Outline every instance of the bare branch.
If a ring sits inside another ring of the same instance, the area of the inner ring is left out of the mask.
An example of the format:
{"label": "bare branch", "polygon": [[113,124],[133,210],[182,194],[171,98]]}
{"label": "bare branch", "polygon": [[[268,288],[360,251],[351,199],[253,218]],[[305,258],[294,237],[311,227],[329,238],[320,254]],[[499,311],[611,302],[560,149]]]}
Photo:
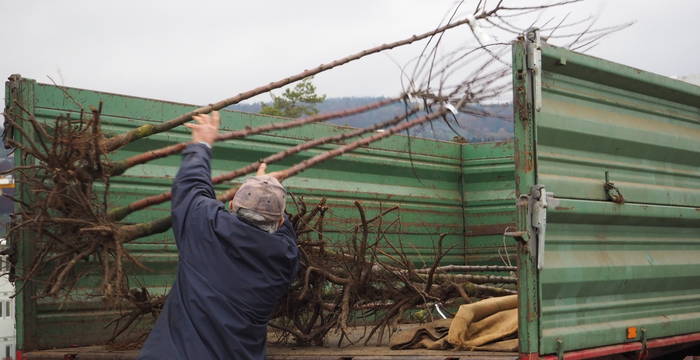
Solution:
{"label": "bare branch", "polygon": [[[325,121],[330,119],[344,117],[373,110],[395,102],[400,100],[402,96],[388,99],[352,109],[320,114],[289,121],[280,121],[257,127],[233,131],[219,135],[216,141],[222,141],[240,138],[266,132],[291,128],[300,126],[312,123]],[[188,145],[193,142],[184,142],[143,153],[112,164],[111,165],[111,176],[119,175],[131,167],[180,152]]]}

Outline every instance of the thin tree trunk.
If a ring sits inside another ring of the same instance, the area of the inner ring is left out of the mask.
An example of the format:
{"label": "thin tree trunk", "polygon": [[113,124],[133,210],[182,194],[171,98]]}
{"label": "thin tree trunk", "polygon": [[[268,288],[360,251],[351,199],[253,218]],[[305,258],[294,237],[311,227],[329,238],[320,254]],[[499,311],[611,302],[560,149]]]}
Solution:
{"label": "thin tree trunk", "polygon": [[[215,141],[222,141],[245,137],[265,132],[286,129],[296,127],[307,124],[324,121],[331,119],[344,117],[373,110],[401,100],[403,96],[393,98],[380,101],[370,104],[352,109],[320,114],[288,121],[281,121],[253,128],[247,128],[220,134]],[[191,141],[176,144],[162,148],[142,153],[120,161],[110,164],[110,175],[115,176],[120,175],[131,167],[180,152],[188,145],[192,143]]]}
{"label": "thin tree trunk", "polygon": [[281,87],[308,77],[378,52],[410,44],[417,41],[428,38],[445,31],[462,25],[469,24],[471,20],[486,18],[493,15],[500,9],[499,5],[490,11],[481,13],[474,17],[465,18],[419,35],[414,35],[408,38],[390,43],[380,45],[336,60],[268,84],[206,106],[201,107],[172,119],[156,125],[143,125],[137,128],[104,140],[104,146],[108,153],[136,140],[161,132],[169,130],[190,120],[192,116],[211,112]]}
{"label": "thin tree trunk", "polygon": [[355,149],[361,146],[365,146],[369,144],[377,141],[420,124],[433,120],[446,114],[447,108],[441,108],[441,109],[425,116],[409,121],[387,129],[383,132],[374,135],[334,149],[301,162],[285,170],[279,172],[278,179],[281,181],[292,176],[296,175],[312,166]]}
{"label": "thin tree trunk", "polygon": [[[323,153],[301,162],[285,170],[279,172],[278,178],[280,181],[300,173],[306,169],[319,163],[333,158],[355,149],[361,146],[364,146],[420,124],[427,122],[442,116],[448,111],[446,108],[440,108],[439,110],[419,118],[414,119],[390,128],[381,133],[376,134]],[[159,233],[166,231],[171,227],[171,217],[166,217],[149,222],[130,225],[125,225],[120,228],[120,235],[123,242],[127,242],[134,239]],[[230,201],[236,195],[237,187],[229,190],[218,196],[217,199],[223,202]]]}
{"label": "thin tree trunk", "polygon": [[[486,272],[491,271],[498,272],[496,271],[502,272],[517,271],[517,266],[484,265],[446,265],[436,268],[436,272],[442,273],[455,271],[468,272]],[[428,273],[431,268],[424,268],[413,270],[417,273]]]}
{"label": "thin tree trunk", "polygon": [[[397,116],[390,120],[378,123],[368,128],[359,129],[333,136],[325,137],[306,142],[284,150],[252,163],[244,167],[212,178],[212,184],[218,184],[242,176],[255,172],[262,163],[270,164],[282,160],[287,157],[305,150],[321,145],[336,142],[355,137],[387,127],[394,125],[406,118],[416,113],[419,109],[412,109],[405,114]],[[155,195],[142,199],[136,201],[126,206],[113,209],[108,214],[109,218],[114,221],[118,221],[132,213],[150,206],[159,204],[170,200],[172,195],[170,191],[161,194]]]}
{"label": "thin tree trunk", "polygon": [[514,284],[517,283],[518,279],[517,277],[506,276],[488,275],[459,274],[446,274],[442,273],[438,276],[441,278],[450,279],[456,282],[466,281],[478,284],[493,283],[510,283]]}

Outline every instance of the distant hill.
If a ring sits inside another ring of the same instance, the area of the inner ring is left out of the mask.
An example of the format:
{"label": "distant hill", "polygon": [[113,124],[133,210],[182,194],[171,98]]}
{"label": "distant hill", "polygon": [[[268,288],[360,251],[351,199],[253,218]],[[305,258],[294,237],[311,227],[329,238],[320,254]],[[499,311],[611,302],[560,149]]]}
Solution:
{"label": "distant hill", "polygon": [[[450,127],[442,120],[433,121],[432,124],[427,124],[410,129],[411,136],[444,140],[451,140],[456,136],[460,136],[471,142],[478,142],[504,140],[513,138],[512,104],[497,104],[483,105],[478,108],[490,116],[474,116],[463,114],[459,116],[457,123],[450,119]],[[387,120],[405,111],[405,106],[401,103],[396,103],[376,110],[343,118],[330,120],[331,123],[356,127],[368,127],[378,122]],[[376,102],[385,99],[380,97],[343,97],[341,98],[329,98],[317,106],[320,112],[327,112],[353,108]],[[229,109],[253,113],[259,113],[261,106],[260,102],[253,104],[239,104],[229,107]]]}

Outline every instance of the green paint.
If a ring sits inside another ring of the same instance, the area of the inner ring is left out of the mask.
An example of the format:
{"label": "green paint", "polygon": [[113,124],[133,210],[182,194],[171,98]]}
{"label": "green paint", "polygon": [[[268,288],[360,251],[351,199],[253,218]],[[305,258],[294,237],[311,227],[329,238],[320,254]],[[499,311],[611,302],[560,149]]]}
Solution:
{"label": "green paint", "polygon": [[[388,216],[385,224],[400,215],[401,226],[388,232],[388,239],[397,246],[400,240],[408,253],[419,266],[433,262],[433,244],[441,233],[447,233],[443,246],[455,248],[443,259],[446,264],[464,264],[467,244],[470,248],[470,261],[490,264],[502,239],[493,235],[481,235],[464,238],[464,218],[468,227],[512,223],[512,185],[511,144],[462,144],[411,138],[409,157],[407,137],[399,134],[324,163],[286,181],[289,190],[297,197],[303,197],[310,206],[326,196],[329,209],[324,227],[328,239],[335,242],[344,240],[346,231],[358,217],[353,201],[361,200],[369,218],[394,205],[401,205],[401,210]],[[35,324],[19,331],[32,330],[33,336],[23,339],[26,349],[65,346],[71,344],[88,344],[105,339],[109,330],[101,328],[112,315],[103,313],[103,304],[91,300],[87,295],[64,303],[45,298],[35,310],[24,312]],[[103,102],[102,127],[111,136],[135,128],[146,129],[162,121],[194,109],[192,106],[77,89],[65,90],[85,107]],[[241,167],[273,153],[313,138],[335,135],[352,129],[319,123],[216,144],[212,164],[214,176]],[[169,190],[181,161],[179,156],[171,156],[129,169],[110,182],[110,209],[117,211],[135,200]],[[129,280],[135,286],[146,285],[154,292],[165,292],[173,282],[178,256],[170,231],[129,242],[126,247],[153,271],[149,272],[134,268]],[[67,100],[62,90],[52,85],[36,84],[35,114],[40,121],[50,124],[58,114],[79,112],[79,107]],[[109,157],[114,162],[151,150],[190,139],[189,129],[178,127],[167,132],[149,136],[125,146]],[[231,111],[221,111],[223,129],[232,130],[271,123],[280,119]],[[128,215],[123,222],[132,224],[150,221],[169,215],[169,202]],[[270,166],[271,171],[282,169],[337,146],[329,144],[297,154]],[[77,284],[77,292],[87,294],[99,285],[100,276],[88,275]],[[217,192],[225,191],[244,179],[236,180],[216,186]],[[475,188],[461,191],[457,179],[464,175],[465,185]],[[94,270],[94,264],[81,264],[79,270]],[[490,181],[500,184],[492,191],[487,188]],[[291,199],[287,206],[293,213],[296,209]],[[477,214],[478,220],[471,221],[468,214]],[[459,159],[464,153],[464,167]],[[104,187],[96,184],[98,192]]]}
{"label": "green paint", "polygon": [[[523,40],[513,44],[513,78],[515,151],[514,155],[515,171],[515,184],[516,198],[529,194],[531,187],[537,183],[534,167],[535,139],[535,131],[533,125],[533,116],[531,88],[529,76],[525,68],[525,46]],[[539,340],[540,336],[538,282],[536,265],[526,245],[519,243],[517,247],[517,254],[519,273],[518,293],[519,297],[519,344],[521,353],[537,353],[539,349]],[[529,225],[527,206],[516,206],[516,227],[518,231],[527,232]]]}
{"label": "green paint", "polygon": [[[391,242],[402,241],[416,264],[430,263],[433,244],[440,233],[448,233],[444,247],[455,246],[444,263],[461,264],[501,264],[504,246],[520,266],[519,301],[520,351],[553,355],[559,338],[565,351],[624,342],[626,326],[646,327],[649,339],[700,331],[700,189],[700,88],[674,80],[550,46],[543,46],[542,111],[533,111],[523,40],[513,44],[513,72],[515,139],[513,143],[468,144],[412,139],[410,158],[406,136],[394,136],[321,164],[287,181],[290,192],[312,204],[325,196],[332,211],[325,226],[328,238],[337,243],[357,216],[353,201],[361,201],[370,217],[389,207],[400,204],[402,210],[388,217],[401,216],[402,226],[387,233]],[[34,290],[31,284],[17,298],[18,347],[25,350],[91,343],[106,339],[104,323],[115,315],[103,311],[103,304],[86,295],[99,284],[99,276],[86,276],[77,286],[77,296],[66,303],[61,299],[30,300]],[[139,127],[146,132],[158,123],[195,109],[195,106],[76,89],[65,90],[85,107],[103,102],[103,130],[112,136]],[[217,144],[213,161],[214,176],[239,167],[309,139],[339,134],[349,129],[320,123]],[[127,243],[128,250],[154,271],[135,269],[129,279],[135,287],[145,283],[153,293],[165,293],[172,282],[178,258],[171,231]],[[111,182],[110,209],[119,209],[137,199],[167,191],[181,162],[177,155],[132,168]],[[539,273],[526,245],[502,236],[508,225],[525,232],[530,225],[526,207],[515,206],[515,200],[539,182],[560,201],[549,206],[544,269]],[[23,79],[17,96],[6,87],[6,101],[19,97],[43,123],[51,123],[57,115],[80,110],[58,87]],[[110,156],[115,161],[191,138],[188,130],[178,127],[131,143]],[[280,119],[222,110],[222,126],[226,131],[267,124]],[[169,204],[163,204],[126,216],[125,223],[142,223],[169,215]],[[271,171],[280,170],[338,145],[326,145],[295,155],[271,166]],[[627,199],[623,205],[608,201],[603,188],[605,171]],[[30,259],[31,247],[25,241],[19,248],[20,266]],[[243,179],[216,186],[222,192]],[[81,269],[89,270],[95,264],[81,264]]]}
{"label": "green paint", "polygon": [[[16,289],[23,288],[27,291],[18,293],[15,299],[16,342],[18,350],[34,347],[33,342],[36,337],[36,328],[37,320],[35,316],[36,310],[36,301],[32,299],[35,284],[21,281],[22,271],[17,269],[17,279],[15,283]],[[27,115],[15,105],[15,101],[31,113],[35,108],[35,90],[36,84],[34,80],[26,79],[15,79],[7,82],[5,95],[6,101],[6,111],[16,118],[26,119]],[[33,255],[34,248],[29,240],[33,234],[24,233],[11,240],[17,248],[17,259],[16,268],[21,269],[30,264],[29,262]],[[24,159],[23,152],[17,149],[14,157],[16,166],[32,165],[33,159]],[[16,195],[24,200],[30,199],[32,194],[19,181],[16,185]],[[33,135],[33,128],[28,120],[20,124],[28,135]],[[20,143],[26,142],[19,131],[13,131],[13,137]],[[15,203],[15,209],[19,209],[19,205]]]}
{"label": "green paint", "polygon": [[[554,354],[557,350],[557,339],[561,339],[565,351],[626,342],[626,326],[645,327],[649,339],[700,331],[700,191],[700,87],[554,47],[544,46],[543,51],[543,108],[533,116],[537,137],[535,142],[537,182],[545,185],[560,201],[548,210],[545,257],[545,268],[539,273],[540,299],[540,354]],[[608,201],[604,189],[605,171],[626,199],[623,205]],[[567,58],[566,67],[556,64],[561,57]]]}

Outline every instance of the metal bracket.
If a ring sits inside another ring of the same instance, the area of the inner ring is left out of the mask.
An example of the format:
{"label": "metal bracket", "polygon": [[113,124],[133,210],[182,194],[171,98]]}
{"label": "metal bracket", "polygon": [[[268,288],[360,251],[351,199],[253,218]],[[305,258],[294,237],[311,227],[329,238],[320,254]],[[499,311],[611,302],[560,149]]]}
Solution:
{"label": "metal bracket", "polygon": [[564,343],[562,339],[561,338],[557,338],[556,341],[557,355],[557,359],[560,360],[564,360]]}
{"label": "metal bracket", "polygon": [[[19,118],[24,118],[24,115],[11,101],[20,101],[20,86],[22,78],[20,74],[13,74],[8,77],[8,87],[10,91],[10,96],[7,96],[5,100],[5,105],[6,111],[10,111],[10,116],[15,116]],[[13,126],[6,117],[4,124],[4,131],[2,134],[2,141],[3,139],[5,149],[12,149],[12,146],[8,143],[7,139],[13,139],[15,134]]]}
{"label": "metal bracket", "polygon": [[605,188],[607,199],[619,204],[623,204],[625,201],[624,197],[621,192],[619,188],[615,186],[615,184],[609,180],[609,172],[605,170],[605,177],[604,190]]}
{"label": "metal bracket", "polygon": [[504,236],[513,237],[516,241],[524,243],[527,243],[527,233],[525,232],[519,231],[516,231],[512,232],[506,232],[505,231]]}
{"label": "metal bracket", "polygon": [[542,70],[541,57],[541,46],[540,33],[538,28],[531,28],[526,31],[525,37],[527,41],[526,46],[526,56],[527,68],[532,80],[532,98],[535,111],[540,111],[542,106],[542,93],[541,74]]}
{"label": "metal bracket", "polygon": [[642,346],[641,350],[639,351],[638,360],[642,360],[646,359],[648,355],[647,340],[647,332],[646,328],[640,328],[641,335],[641,339],[640,339]]}
{"label": "metal bracket", "polygon": [[11,74],[8,78],[8,83],[9,81],[10,88],[15,89],[19,86],[18,85],[22,78],[20,74]]}
{"label": "metal bracket", "polygon": [[537,240],[530,243],[532,253],[537,255],[537,266],[538,270],[542,270],[544,266],[545,238],[547,218],[547,209],[549,202],[548,198],[552,198],[554,193],[547,193],[545,189],[544,185],[538,184],[532,187],[529,198],[530,230],[531,234],[529,238]]}
{"label": "metal bracket", "polygon": [[[511,231],[509,232],[505,232],[503,236],[508,236],[514,238],[518,242],[526,245],[529,240],[529,231]],[[523,208],[529,212],[529,195],[525,194],[521,194],[516,203],[516,208]],[[529,228],[529,226],[526,227]]]}

